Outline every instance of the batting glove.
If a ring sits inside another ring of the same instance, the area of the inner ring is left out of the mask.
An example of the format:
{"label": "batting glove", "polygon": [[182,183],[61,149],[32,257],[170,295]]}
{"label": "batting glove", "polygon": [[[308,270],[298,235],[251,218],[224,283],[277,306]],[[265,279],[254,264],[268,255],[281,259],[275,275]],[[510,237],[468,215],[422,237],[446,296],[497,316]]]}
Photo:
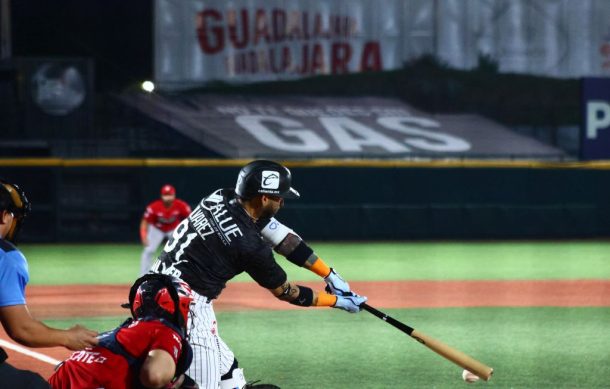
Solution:
{"label": "batting glove", "polygon": [[364,303],[368,300],[367,297],[359,295],[352,293],[348,296],[337,296],[337,301],[333,307],[341,309],[347,311],[351,313],[356,313],[361,310],[360,305]]}
{"label": "batting glove", "polygon": [[339,296],[348,296],[352,294],[348,283],[331,267],[331,271],[328,276],[324,278],[325,283],[326,281],[327,286],[325,289],[330,293]]}

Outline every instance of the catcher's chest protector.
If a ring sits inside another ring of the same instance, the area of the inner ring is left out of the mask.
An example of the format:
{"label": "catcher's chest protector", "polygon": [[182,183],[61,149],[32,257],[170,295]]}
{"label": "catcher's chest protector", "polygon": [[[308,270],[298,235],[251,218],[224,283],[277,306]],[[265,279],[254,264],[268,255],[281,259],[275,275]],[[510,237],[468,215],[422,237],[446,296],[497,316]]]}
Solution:
{"label": "catcher's chest protector", "polygon": [[[138,388],[142,386],[139,382],[139,371],[147,355],[137,358],[128,353],[122,345],[117,341],[117,335],[120,330],[129,326],[135,321],[132,318],[128,319],[118,327],[111,331],[105,332],[99,335],[99,341],[98,345],[107,349],[116,354],[121,356],[127,361],[130,368],[134,373],[135,382],[134,383],[134,388]],[[182,340],[182,352],[178,360],[176,368],[176,376],[184,373],[188,368],[192,360],[192,350],[187,340],[181,336]],[[181,331],[171,323],[164,319],[150,318],[143,318],[138,321],[145,321],[158,320],[163,324],[173,329],[176,333],[181,334]]]}
{"label": "catcher's chest protector", "polygon": [[119,355],[126,359],[131,369],[137,368],[136,369],[138,372],[144,358],[136,358],[127,352],[123,346],[118,342],[116,337],[119,331],[133,323],[133,319],[128,319],[118,327],[113,330],[102,333],[98,336],[99,341],[98,345],[105,348],[109,350],[115,354]]}

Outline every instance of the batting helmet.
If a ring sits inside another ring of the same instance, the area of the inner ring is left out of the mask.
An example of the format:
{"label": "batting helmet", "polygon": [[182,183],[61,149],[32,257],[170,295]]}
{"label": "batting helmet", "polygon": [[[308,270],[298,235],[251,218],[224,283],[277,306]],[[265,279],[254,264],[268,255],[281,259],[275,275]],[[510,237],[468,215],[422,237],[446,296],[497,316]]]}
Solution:
{"label": "batting helmet", "polygon": [[146,274],[138,279],[131,288],[129,298],[131,312],[134,319],[143,318],[149,316],[166,319],[180,328],[186,333],[189,309],[194,297],[189,285],[180,279],[168,275],[156,274]]}
{"label": "batting helmet", "polygon": [[247,164],[240,170],[235,188],[236,194],[245,199],[249,199],[257,195],[273,195],[285,198],[300,198],[299,194],[295,189],[291,187],[291,173],[287,168],[276,162],[265,160],[256,160]]}
{"label": "batting helmet", "polygon": [[8,211],[14,214],[12,225],[4,239],[16,243],[17,237],[21,228],[21,224],[31,209],[31,205],[26,196],[25,193],[19,186],[0,180],[0,211]]}

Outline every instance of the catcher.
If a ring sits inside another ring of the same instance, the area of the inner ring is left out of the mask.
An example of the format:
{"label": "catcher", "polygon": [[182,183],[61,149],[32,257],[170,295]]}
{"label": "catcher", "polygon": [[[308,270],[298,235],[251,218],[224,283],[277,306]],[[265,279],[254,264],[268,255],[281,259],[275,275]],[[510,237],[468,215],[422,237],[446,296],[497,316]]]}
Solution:
{"label": "catcher", "polygon": [[95,347],[76,352],[58,366],[55,373],[50,377],[49,382],[54,389],[117,388],[197,388],[196,384],[183,374],[191,363],[192,352],[188,343],[187,324],[187,317],[193,298],[192,290],[185,282],[169,276],[148,274],[136,280],[130,291],[129,302],[132,317],[114,330],[99,334],[99,344]]}

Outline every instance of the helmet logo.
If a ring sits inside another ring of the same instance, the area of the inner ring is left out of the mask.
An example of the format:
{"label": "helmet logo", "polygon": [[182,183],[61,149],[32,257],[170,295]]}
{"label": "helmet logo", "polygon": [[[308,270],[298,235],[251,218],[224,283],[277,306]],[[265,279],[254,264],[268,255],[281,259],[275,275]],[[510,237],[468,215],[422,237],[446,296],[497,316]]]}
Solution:
{"label": "helmet logo", "polygon": [[264,170],[262,173],[261,187],[264,189],[277,189],[279,188],[280,180],[280,176],[278,172],[274,171]]}

